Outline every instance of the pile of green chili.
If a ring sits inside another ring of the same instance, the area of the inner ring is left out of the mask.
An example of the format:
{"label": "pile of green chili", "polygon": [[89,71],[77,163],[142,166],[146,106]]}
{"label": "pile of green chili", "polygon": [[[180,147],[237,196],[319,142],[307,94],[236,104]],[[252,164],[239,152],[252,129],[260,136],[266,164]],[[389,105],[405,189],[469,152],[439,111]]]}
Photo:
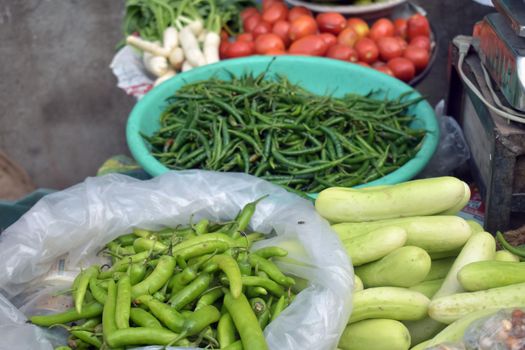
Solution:
{"label": "pile of green chili", "polygon": [[252,252],[248,251],[254,241],[262,239],[263,235],[257,232],[245,233],[258,201],[247,204],[233,221],[224,223],[213,223],[205,219],[185,227],[168,228],[157,232],[135,229],[132,234],[123,235],[107,244],[105,251],[113,258],[112,267],[106,268],[94,265],[82,271],[75,279],[71,289],[75,308],[56,314],[30,317],[30,323],[45,327],[61,326],[69,330],[68,346],[62,346],[55,349],[94,349],[123,348],[145,345],[165,345],[235,350],[262,350],[268,348],[263,333],[264,328],[282,312],[293,299],[298,290],[295,279],[282,273],[272,260],[287,256],[287,251],[278,247],[266,247]]}
{"label": "pile of green chili", "polygon": [[407,113],[409,107],[418,102],[421,98],[408,99],[406,94],[392,100],[349,94],[341,98],[316,95],[280,76],[268,80],[264,73],[258,76],[248,75],[237,77],[232,74],[229,81],[214,78],[187,84],[177,91],[168,99],[169,105],[160,116],[160,129],[151,136],[142,135],[150,143],[152,155],[168,168],[178,170],[194,168],[221,171],[245,172],[287,187],[293,190],[316,192],[328,187],[339,186],[352,186],[369,182],[398,169],[419,151],[425,131],[409,128],[414,117]]}

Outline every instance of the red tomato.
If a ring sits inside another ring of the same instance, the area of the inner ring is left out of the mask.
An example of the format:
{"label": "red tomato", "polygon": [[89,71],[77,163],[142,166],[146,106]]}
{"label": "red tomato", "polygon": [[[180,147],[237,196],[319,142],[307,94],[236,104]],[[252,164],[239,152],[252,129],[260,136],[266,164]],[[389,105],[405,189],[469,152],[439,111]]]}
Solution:
{"label": "red tomato", "polygon": [[481,33],[482,25],[482,21],[475,23],[473,29],[473,36],[479,36]]}
{"label": "red tomato", "polygon": [[403,38],[406,38],[407,28],[407,20],[403,18],[399,18],[394,21],[395,33],[397,35]]}
{"label": "red tomato", "polygon": [[365,67],[369,67],[371,66],[367,63],[362,61],[358,61],[358,62],[355,63],[357,64]]}
{"label": "red tomato", "polygon": [[386,37],[390,37],[395,35],[395,29],[394,25],[391,20],[390,20],[386,18],[381,18],[376,21],[372,26],[369,33],[369,37],[373,40],[377,42],[379,38]]}
{"label": "red tomato", "polygon": [[252,33],[242,33],[237,36],[236,41],[253,42],[254,38]]}
{"label": "red tomato", "polygon": [[410,45],[409,45],[405,51],[403,57],[411,61],[414,65],[417,71],[421,71],[428,65],[430,57],[429,53],[426,49]]}
{"label": "red tomato", "polygon": [[410,40],[410,44],[408,45],[422,48],[428,51],[430,51],[431,45],[430,40],[428,37],[424,36],[417,36]]}
{"label": "red tomato", "polygon": [[326,57],[345,61],[349,61],[356,62],[357,60],[357,55],[356,51],[352,48],[348,46],[340,44],[337,44],[332,46],[327,50]]}
{"label": "red tomato", "polygon": [[278,2],[280,3],[274,3],[264,10],[262,15],[262,19],[267,22],[272,24],[280,20],[286,20],[288,15],[288,7],[283,3]]}
{"label": "red tomato", "polygon": [[367,22],[360,18],[356,17],[352,17],[347,20],[347,26],[353,28],[360,38],[366,37],[369,33],[370,29],[368,24],[367,23]]}
{"label": "red tomato", "polygon": [[330,33],[322,33],[318,35],[325,41],[329,48],[330,47],[334,45],[337,44],[337,37],[334,35]]}
{"label": "red tomato", "polygon": [[282,50],[270,50],[266,52],[265,55],[270,55],[274,56],[281,55],[286,55],[286,51]]}
{"label": "red tomato", "polygon": [[386,74],[391,75],[389,76],[394,76],[394,74],[392,70],[386,65],[381,65],[383,66],[376,67],[375,69]]}
{"label": "red tomato", "polygon": [[373,63],[372,62],[371,67],[376,68],[378,68],[386,65],[386,63],[381,61],[377,61]]}
{"label": "red tomato", "polygon": [[292,43],[288,51],[291,54],[303,55],[316,56],[324,56],[328,48],[326,43],[320,36],[316,35],[308,35],[297,40]]}
{"label": "red tomato", "polygon": [[320,31],[330,33],[337,35],[347,26],[347,22],[345,18],[340,13],[332,12],[327,12],[325,13],[321,13],[316,16],[316,20]]}
{"label": "red tomato", "polygon": [[355,48],[358,54],[360,60],[366,62],[370,64],[374,62],[378,59],[379,54],[379,50],[377,46],[374,41],[369,38],[362,38],[355,43]]}
{"label": "red tomato", "polygon": [[243,57],[253,55],[255,52],[254,48],[254,44],[250,42],[238,41],[228,44],[226,50],[226,56],[229,58]]}
{"label": "red tomato", "polygon": [[420,14],[415,14],[410,17],[407,23],[407,36],[410,40],[418,36],[425,36],[430,37],[430,26],[427,18]]}
{"label": "red tomato", "polygon": [[404,51],[408,45],[406,41],[404,41],[406,40],[400,37],[395,37],[397,40],[399,44],[402,47],[403,53]]}
{"label": "red tomato", "polygon": [[229,35],[225,30],[221,30],[220,35],[221,41],[224,41],[229,39]]}
{"label": "red tomato", "polygon": [[262,17],[259,13],[255,13],[247,17],[243,22],[243,26],[244,32],[251,32],[260,21],[262,21]]}
{"label": "red tomato", "polygon": [[262,7],[263,11],[275,3],[283,3],[283,1],[279,0],[263,0],[262,3]]}
{"label": "red tomato", "polygon": [[297,6],[299,7],[294,7],[290,9],[288,15],[288,19],[290,22],[301,16],[305,15],[308,16],[313,17],[312,11],[302,6]]}
{"label": "red tomato", "polygon": [[253,34],[253,38],[256,39],[259,35],[269,33],[272,31],[272,25],[269,23],[265,21],[260,21],[253,29],[251,32]]}
{"label": "red tomato", "polygon": [[388,61],[393,58],[402,56],[403,52],[403,48],[396,37],[384,37],[377,40],[377,45],[379,49],[379,53],[382,60]]}
{"label": "red tomato", "polygon": [[413,79],[415,75],[416,70],[414,64],[409,60],[403,57],[398,57],[389,61],[387,64],[393,73],[395,77],[403,81],[407,82]]}
{"label": "red tomato", "polygon": [[272,33],[273,33],[279,36],[283,41],[286,46],[288,46],[290,42],[289,35],[290,28],[291,24],[288,21],[282,20],[275,22],[272,29]]}
{"label": "red tomato", "polygon": [[227,54],[227,51],[230,44],[230,42],[226,40],[222,40],[219,47],[219,55],[221,59],[224,59],[229,58]]}
{"label": "red tomato", "polygon": [[248,7],[246,8],[240,12],[240,16],[242,21],[246,20],[249,17],[253,14],[257,13],[257,14],[259,13],[257,9],[258,8],[252,7]]}
{"label": "red tomato", "polygon": [[309,16],[301,16],[291,21],[289,36],[292,41],[294,41],[303,37],[316,34],[318,29],[315,19]]}
{"label": "red tomato", "polygon": [[340,44],[346,45],[350,47],[354,47],[355,43],[359,40],[359,37],[355,30],[351,27],[347,27],[339,34],[337,38],[337,42]]}
{"label": "red tomato", "polygon": [[285,51],[285,46],[282,40],[278,35],[271,33],[266,34],[262,34],[255,39],[255,49],[256,53],[260,54],[264,54],[271,50],[278,50]]}

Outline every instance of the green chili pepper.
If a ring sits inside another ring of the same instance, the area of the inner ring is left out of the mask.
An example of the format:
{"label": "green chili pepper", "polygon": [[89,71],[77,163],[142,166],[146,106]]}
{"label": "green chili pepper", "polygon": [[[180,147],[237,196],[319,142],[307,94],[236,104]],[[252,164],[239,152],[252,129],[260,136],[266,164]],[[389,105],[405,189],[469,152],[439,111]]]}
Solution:
{"label": "green chili pepper", "polygon": [[185,318],[178,312],[173,308],[166,304],[157,300],[149,295],[143,295],[135,299],[135,301],[140,304],[144,304],[155,317],[163,324],[168,328],[173,331],[177,332],[181,332],[184,330],[184,326]]}
{"label": "green chili pepper", "polygon": [[129,276],[124,276],[118,281],[117,286],[117,298],[115,316],[115,322],[118,329],[128,328],[129,326],[130,309],[131,299],[131,285]]}
{"label": "green chili pepper", "polygon": [[286,308],[287,304],[286,298],[283,294],[273,306],[271,312],[271,321],[274,321],[281,312]]}
{"label": "green chili pepper", "polygon": [[222,314],[219,320],[217,328],[217,336],[219,344],[221,349],[232,344],[237,340],[235,326],[232,319],[231,315],[227,312]]}
{"label": "green chili pepper", "polygon": [[92,333],[87,331],[83,331],[73,330],[75,331],[71,331],[71,334],[77,338],[88,344],[95,346],[96,348],[100,348],[102,345],[102,343],[99,338]]}
{"label": "green chili pepper", "polygon": [[224,304],[230,315],[239,333],[243,348],[253,350],[261,350],[268,349],[268,347],[261,328],[260,328],[259,323],[246,297],[242,294],[237,298],[235,298],[226,290],[224,300]]}
{"label": "green chili pepper", "polygon": [[101,315],[103,307],[101,303],[95,302],[83,306],[81,314],[80,312],[79,314],[75,308],[70,309],[61,313],[46,315],[41,315],[33,316],[29,318],[30,322],[34,324],[39,326],[48,327],[57,324],[63,324],[83,319],[95,317]]}
{"label": "green chili pepper", "polygon": [[288,287],[294,284],[296,282],[291,278],[285,276],[276,265],[272,262],[256,254],[252,254],[248,257],[252,267],[257,268],[257,269],[263,271],[268,274],[269,278],[284,286]]}
{"label": "green chili pepper", "polygon": [[134,263],[129,265],[128,270],[128,274],[130,278],[130,282],[132,286],[142,281],[146,275],[147,271],[146,264],[142,263]]}
{"label": "green chili pepper", "polygon": [[525,249],[517,247],[512,246],[511,244],[506,241],[503,235],[499,230],[496,235],[496,237],[498,241],[502,246],[504,248],[511,253],[516,255],[520,257],[521,258],[525,258]]}
{"label": "green chili pepper", "polygon": [[[244,286],[258,286],[262,287],[271,293],[279,297],[284,294],[284,289],[278,284],[271,280],[267,278],[256,276],[242,276],[242,282]],[[222,281],[225,282],[227,281]]]}
{"label": "green chili pepper", "polygon": [[204,307],[204,306],[211,305],[224,295],[224,293],[221,288],[220,288],[215,287],[210,290],[204,293],[200,298],[197,303],[194,310],[198,310]]}
{"label": "green chili pepper", "polygon": [[199,297],[208,287],[212,279],[211,275],[206,273],[202,273],[194,280],[182,289],[171,296],[168,302],[175,310],[179,310],[191,302]]}
{"label": "green chili pepper", "polygon": [[174,271],[176,263],[174,257],[165,255],[160,258],[158,265],[155,268],[151,274],[142,281],[131,288],[131,295],[133,299],[140,295],[149,294],[153,293],[157,291],[166,284],[172,275]]}
{"label": "green chili pepper", "polygon": [[172,344],[172,342],[178,338],[178,334],[172,332],[166,329],[138,327],[117,330],[109,334],[107,338],[107,344],[112,348],[118,348],[127,346],[146,345],[165,345]]}
{"label": "green chili pepper", "polygon": [[221,346],[221,350],[243,350],[244,348],[241,341],[239,340],[223,348]]}
{"label": "green chili pepper", "polygon": [[107,296],[107,292],[100,285],[99,287],[99,282],[95,276],[92,276],[89,282],[89,286],[91,293],[95,299],[95,300],[101,304],[104,304],[106,300]]}
{"label": "green chili pepper", "polygon": [[268,259],[274,257],[284,257],[288,255],[288,251],[282,248],[275,246],[267,246],[269,247],[260,248],[253,253],[263,258]]}
{"label": "green chili pepper", "polygon": [[226,275],[229,281],[230,291],[233,297],[236,298],[242,293],[242,286],[241,273],[238,265],[236,261],[230,256],[221,254],[214,256],[210,259],[209,263],[216,264]]}
{"label": "green chili pepper", "polygon": [[74,299],[75,308],[80,315],[82,310],[82,306],[89,284],[91,277],[98,275],[99,267],[94,265],[81,272],[75,292]]}
{"label": "green chili pepper", "polygon": [[138,238],[134,241],[133,246],[136,252],[149,251],[157,252],[161,253],[167,251],[168,247],[154,239]]}
{"label": "green chili pepper", "polygon": [[110,280],[108,284],[108,294],[106,299],[106,303],[104,304],[102,316],[103,332],[104,341],[108,342],[109,335],[113,333],[118,329],[116,323],[115,315],[116,309],[117,288],[113,280]]}
{"label": "green chili pepper", "polygon": [[141,327],[154,328],[163,328],[161,323],[151,314],[147,311],[140,308],[130,308],[130,318],[134,324]]}

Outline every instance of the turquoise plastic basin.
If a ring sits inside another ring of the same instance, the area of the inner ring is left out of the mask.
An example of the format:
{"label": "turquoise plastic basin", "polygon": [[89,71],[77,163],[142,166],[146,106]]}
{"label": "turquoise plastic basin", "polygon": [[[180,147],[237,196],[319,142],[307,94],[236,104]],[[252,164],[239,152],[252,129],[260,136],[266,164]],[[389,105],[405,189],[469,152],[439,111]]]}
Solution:
{"label": "turquoise plastic basin", "polygon": [[[127,143],[134,158],[151,176],[157,176],[170,170],[151,156],[148,146],[139,133],[150,135],[159,129],[159,116],[167,105],[166,99],[186,83],[207,79],[213,76],[223,79],[229,79],[228,71],[238,75],[249,73],[259,74],[269,67],[269,73],[285,74],[291,82],[297,83],[314,93],[321,95],[332,92],[336,97],[349,93],[367,94],[372,90],[382,90],[390,99],[408,91],[413,91],[412,97],[420,96],[412,87],[394,78],[366,67],[331,59],[301,56],[253,56],[245,58],[227,60],[214,64],[201,67],[179,74],[148,92],[134,107],[129,117],[127,125]],[[361,186],[388,185],[410,180],[422,170],[431,158],[437,146],[439,138],[439,129],[433,108],[424,100],[411,108],[410,113],[416,115],[416,119],[413,123],[413,128],[423,128],[427,131],[422,147],[415,157],[394,172]]]}

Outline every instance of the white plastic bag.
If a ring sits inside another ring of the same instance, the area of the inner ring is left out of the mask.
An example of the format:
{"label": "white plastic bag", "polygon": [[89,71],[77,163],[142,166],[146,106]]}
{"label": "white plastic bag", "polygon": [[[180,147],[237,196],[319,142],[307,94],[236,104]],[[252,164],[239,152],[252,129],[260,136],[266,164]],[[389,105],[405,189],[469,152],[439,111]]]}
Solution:
{"label": "white plastic bag", "polygon": [[142,61],[140,53],[136,50],[129,46],[125,46],[116,53],[110,65],[113,73],[117,78],[118,81],[117,86],[125,91],[129,95],[131,95],[138,99],[142,98],[148,91],[152,89],[155,79],[148,74]]}
{"label": "white plastic bag", "polygon": [[[270,183],[245,174],[209,172],[193,170],[168,173],[148,181],[141,181],[122,175],[113,174],[95,178],[88,178],[81,184],[45,197],[0,236],[0,292],[27,314],[31,313],[35,294],[26,292],[49,283],[42,282],[56,261],[68,253],[67,268],[89,265],[95,255],[106,243],[136,227],[155,230],[188,222],[192,213],[195,221],[205,217],[215,221],[232,219],[245,204],[269,193],[269,197],[260,202],[251,222],[253,230],[270,233],[273,229],[278,236],[258,243],[257,248],[266,245],[280,245],[289,249],[290,262],[281,265],[282,270],[312,282],[278,318],[264,329],[269,348],[277,350],[334,349],[350,315],[353,283],[353,272],[347,256],[338,238],[331,230],[329,224],[316,213],[311,203]],[[7,326],[12,336],[0,343],[0,349],[20,348],[16,341],[22,337],[32,345],[28,347],[34,350],[50,349],[50,343],[39,341],[37,330],[28,333],[28,326],[8,319]],[[0,320],[4,319],[6,313],[18,313],[16,309],[1,307]],[[52,284],[56,287],[61,284],[54,279]]]}

